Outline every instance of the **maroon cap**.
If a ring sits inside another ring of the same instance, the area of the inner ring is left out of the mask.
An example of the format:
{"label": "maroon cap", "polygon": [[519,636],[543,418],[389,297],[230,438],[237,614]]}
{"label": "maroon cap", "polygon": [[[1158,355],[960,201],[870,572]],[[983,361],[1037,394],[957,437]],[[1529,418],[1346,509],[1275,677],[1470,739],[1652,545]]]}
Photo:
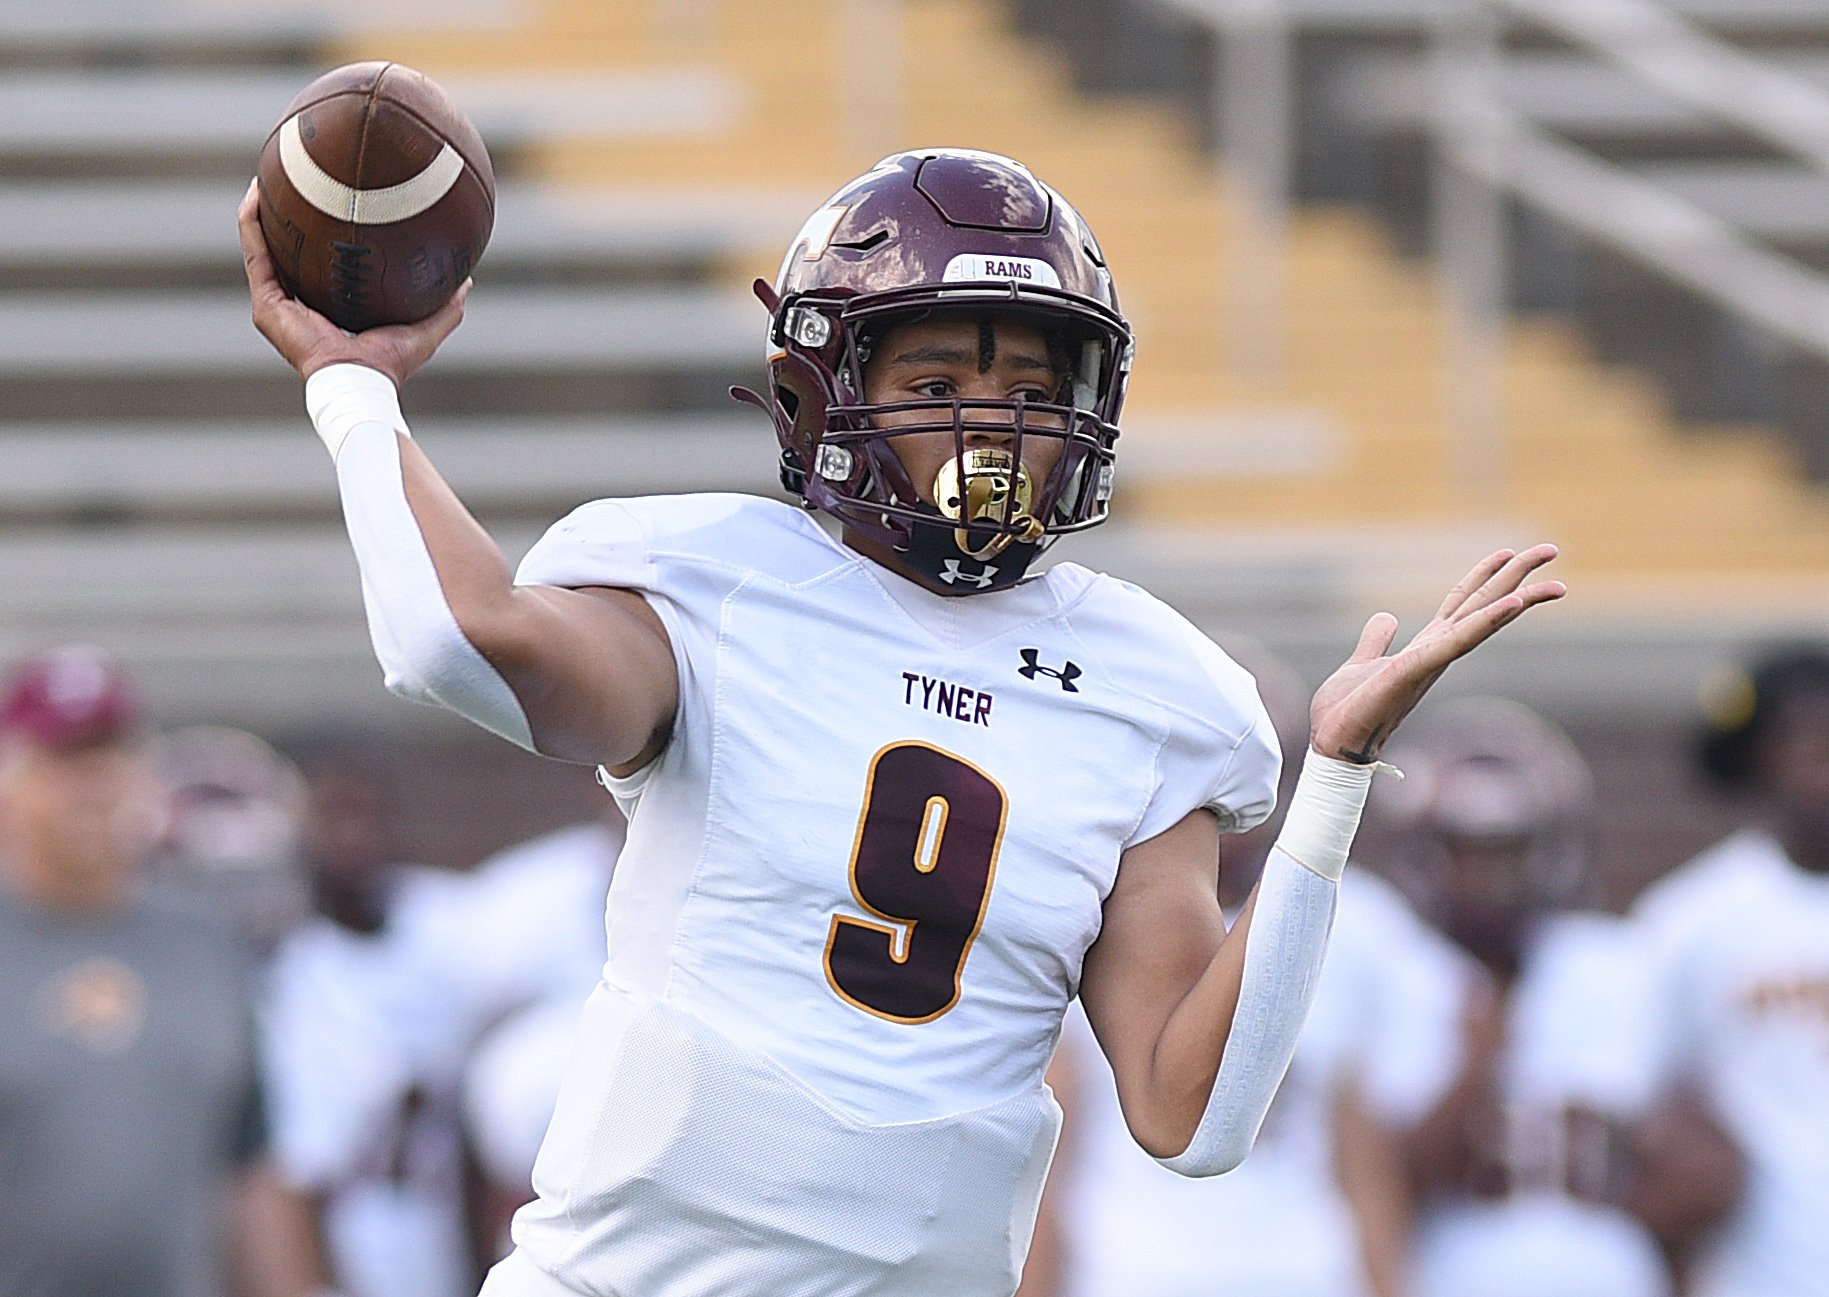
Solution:
{"label": "maroon cap", "polygon": [[118,665],[96,648],[71,645],[35,655],[18,664],[6,682],[0,701],[0,736],[19,735],[48,748],[68,748],[126,737],[138,728],[141,712],[136,691]]}

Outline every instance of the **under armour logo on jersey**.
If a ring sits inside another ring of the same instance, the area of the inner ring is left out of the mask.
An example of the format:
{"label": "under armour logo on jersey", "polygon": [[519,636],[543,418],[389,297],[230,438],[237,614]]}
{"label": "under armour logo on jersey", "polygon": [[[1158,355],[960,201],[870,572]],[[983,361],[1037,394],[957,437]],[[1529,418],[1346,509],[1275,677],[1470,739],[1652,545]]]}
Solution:
{"label": "under armour logo on jersey", "polygon": [[976,589],[984,589],[990,586],[997,570],[995,566],[981,566],[981,570],[978,574],[967,573],[961,569],[960,560],[946,559],[940,579],[950,584],[962,582],[971,583]]}
{"label": "under armour logo on jersey", "polygon": [[1020,674],[1033,681],[1038,675],[1049,676],[1059,681],[1063,690],[1067,692],[1079,692],[1078,688],[1074,681],[1083,673],[1080,667],[1069,660],[1059,669],[1040,664],[1039,660],[1040,650],[1035,648],[1024,648],[1019,651],[1025,665],[1018,668]]}

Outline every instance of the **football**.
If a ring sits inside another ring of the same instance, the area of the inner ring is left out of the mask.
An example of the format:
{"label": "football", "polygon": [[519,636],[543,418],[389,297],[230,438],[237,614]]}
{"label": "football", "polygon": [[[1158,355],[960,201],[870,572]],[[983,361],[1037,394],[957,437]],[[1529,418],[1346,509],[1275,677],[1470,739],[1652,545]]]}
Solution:
{"label": "football", "polygon": [[258,167],[261,227],[280,282],[291,295],[351,332],[382,325],[417,321],[437,311],[472,273],[492,231],[495,200],[493,169],[479,133],[447,93],[424,74],[396,63],[368,62],[337,68],[314,81],[293,100],[264,144]]}

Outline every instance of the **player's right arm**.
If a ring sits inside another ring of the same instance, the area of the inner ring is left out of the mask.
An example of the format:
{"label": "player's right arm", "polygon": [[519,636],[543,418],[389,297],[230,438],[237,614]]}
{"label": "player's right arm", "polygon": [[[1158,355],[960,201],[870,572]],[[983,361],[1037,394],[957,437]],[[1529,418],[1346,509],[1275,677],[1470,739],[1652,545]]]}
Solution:
{"label": "player's right arm", "polygon": [[305,380],[314,420],[336,460],[345,515],[361,569],[371,635],[391,688],[408,696],[440,703],[546,756],[628,770],[646,762],[664,745],[677,702],[678,680],[666,632],[654,611],[632,590],[515,586],[506,558],[411,439],[392,394],[461,323],[468,285],[436,314],[416,324],[382,327],[351,336],[286,293],[276,279],[259,225],[257,190],[252,185],[237,214],[256,327]]}

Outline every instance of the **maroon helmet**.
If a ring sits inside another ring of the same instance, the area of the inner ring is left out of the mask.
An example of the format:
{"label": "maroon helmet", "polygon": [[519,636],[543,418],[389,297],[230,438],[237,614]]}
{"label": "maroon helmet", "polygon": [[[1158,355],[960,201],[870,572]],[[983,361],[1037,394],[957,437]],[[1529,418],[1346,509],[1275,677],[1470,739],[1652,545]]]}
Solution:
{"label": "maroon helmet", "polygon": [[1536,917],[1584,902],[1583,889],[1592,884],[1590,846],[1594,792],[1591,768],[1568,735],[1548,719],[1512,700],[1466,695],[1443,703],[1394,740],[1388,753],[1407,778],[1386,792],[1384,813],[1404,839],[1396,862],[1418,889],[1421,907],[1468,950],[1497,968],[1515,963]]}
{"label": "maroon helmet", "polygon": [[[1097,242],[1076,210],[1020,163],[994,154],[955,148],[896,153],[838,191],[809,219],[788,250],[775,285],[755,285],[771,314],[768,397],[734,388],[732,392],[770,412],[782,447],[782,477],[789,490],[858,531],[892,546],[911,567],[961,594],[1014,584],[1054,536],[1096,525],[1108,516],[1117,425],[1133,353],[1130,333]],[[1065,378],[1053,400],[937,398],[870,404],[864,400],[864,368],[874,342],[895,325],[937,314],[1016,316],[1041,331]],[[934,488],[939,505],[925,502],[886,438],[933,430],[952,435],[956,453]],[[1025,438],[1061,441],[1063,454],[1039,484],[1022,467]],[[1007,441],[1008,451],[968,447],[974,432]],[[926,416],[881,427],[880,415]]]}

